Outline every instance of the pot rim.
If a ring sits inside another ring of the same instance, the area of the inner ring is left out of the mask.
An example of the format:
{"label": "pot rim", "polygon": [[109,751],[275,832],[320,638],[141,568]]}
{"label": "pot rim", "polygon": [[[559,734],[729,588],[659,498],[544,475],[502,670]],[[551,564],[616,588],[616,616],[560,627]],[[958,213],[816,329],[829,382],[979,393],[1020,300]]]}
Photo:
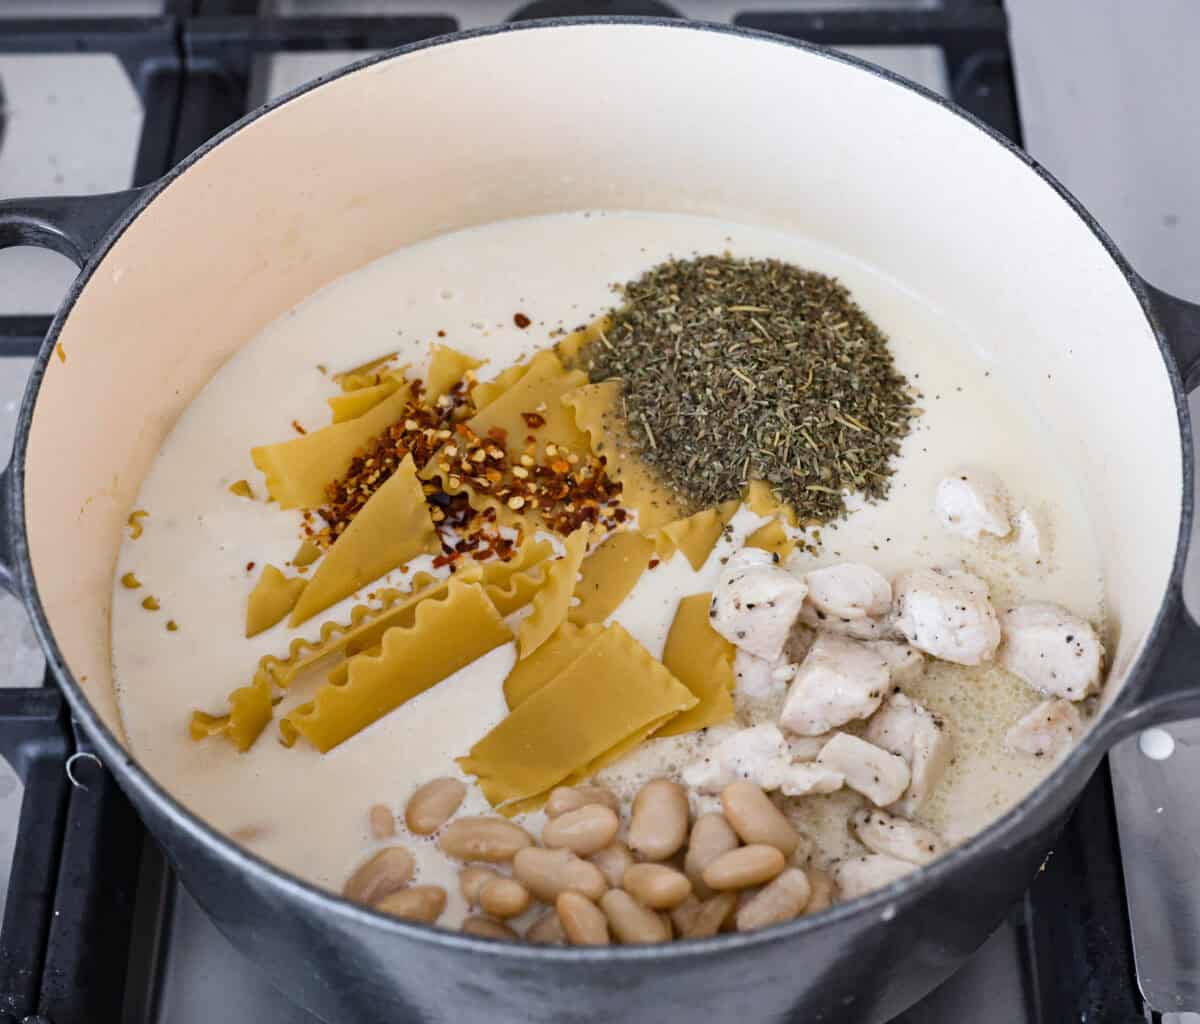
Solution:
{"label": "pot rim", "polygon": [[[896,910],[941,885],[987,846],[1009,846],[1022,823],[1059,796],[1057,791],[1105,748],[1110,726],[1129,705],[1161,653],[1168,633],[1167,625],[1184,568],[1193,517],[1193,457],[1189,411],[1181,377],[1166,340],[1156,323],[1143,283],[1096,220],[1059,181],[1027,153],[978,118],[925,87],[857,57],[823,46],[733,24],[649,17],[600,16],[533,20],[485,27],[436,36],[359,60],[305,83],[256,108],[213,137],[148,186],[112,226],[64,298],[32,368],[19,413],[10,470],[14,560],[20,591],[47,661],[70,706],[118,778],[128,779],[164,818],[194,841],[217,847],[221,855],[258,882],[357,927],[388,931],[399,939],[425,942],[452,952],[514,960],[606,964],[709,955],[796,939],[861,914],[882,914],[889,920]],[[610,26],[713,33],[738,39],[785,46],[849,66],[900,87],[973,125],[1031,170],[1073,210],[1112,260],[1139,302],[1158,345],[1173,394],[1181,440],[1182,482],[1180,526],[1170,578],[1142,651],[1130,669],[1123,689],[1069,754],[1029,794],[979,832],[938,859],[883,888],[809,916],[759,931],[645,946],[559,947],[493,941],[431,926],[410,923],[354,903],[294,875],[238,845],[197,816],[155,780],[120,743],[97,714],[65,662],[43,608],[32,569],[26,529],[25,462],[32,419],[45,370],[66,319],[103,258],[123,232],[167,186],[210,151],[261,116],[313,90],[366,67],[436,47],[516,32],[594,28]]]}

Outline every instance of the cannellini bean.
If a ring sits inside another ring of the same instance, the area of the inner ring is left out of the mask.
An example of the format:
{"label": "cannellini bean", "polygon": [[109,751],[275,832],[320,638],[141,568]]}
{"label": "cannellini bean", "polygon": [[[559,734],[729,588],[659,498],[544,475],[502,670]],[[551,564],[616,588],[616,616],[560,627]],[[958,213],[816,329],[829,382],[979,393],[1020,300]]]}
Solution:
{"label": "cannellini bean", "polygon": [[575,891],[568,891],[560,894],[555,903],[557,913],[568,942],[573,945],[608,945],[610,941],[606,915],[598,906],[585,896]]}
{"label": "cannellini bean", "polygon": [[663,942],[671,939],[671,929],[656,913],[642,905],[628,892],[618,889],[611,889],[601,897],[600,906],[606,916],[610,929],[619,942],[626,944]]}
{"label": "cannellini bean", "polygon": [[625,871],[623,888],[644,906],[656,910],[670,909],[681,904],[692,892],[692,884],[686,874],[662,864],[645,863],[632,865]]}
{"label": "cannellini bean", "polygon": [[390,808],[382,804],[376,804],[370,808],[368,817],[370,832],[373,839],[384,839],[393,837],[395,833],[395,817]]}
{"label": "cannellini bean", "polygon": [[438,843],[443,852],[452,857],[466,861],[502,862],[512,860],[517,852],[533,845],[533,838],[523,828],[501,818],[479,816],[459,818],[449,824],[439,838]]}
{"label": "cannellini bean", "polygon": [[874,853],[842,861],[833,868],[832,876],[841,899],[851,900],[896,881],[916,869],[913,864],[882,854]]}
{"label": "cannellini bean", "polygon": [[542,843],[549,848],[566,848],[580,856],[585,857],[597,852],[610,844],[616,836],[620,823],[616,813],[608,807],[597,804],[590,804],[571,811],[567,811],[546,822],[542,834]]}
{"label": "cannellini bean", "polygon": [[518,941],[521,937],[509,927],[499,922],[484,917],[474,916],[465,919],[461,927],[462,932],[470,935],[504,941]]}
{"label": "cannellini bean", "polygon": [[532,901],[531,893],[522,883],[512,878],[499,877],[485,882],[479,893],[479,906],[486,913],[495,918],[506,919],[518,916],[528,909]]}
{"label": "cannellini bean", "polygon": [[771,882],[750,898],[737,912],[736,920],[738,931],[748,931],[791,920],[802,913],[811,895],[811,886],[804,870],[795,867],[785,869]]}
{"label": "cannellini bean", "polygon": [[387,895],[372,904],[375,909],[403,919],[425,923],[434,923],[444,910],[447,897],[445,889],[435,885],[421,885],[398,890]]}
{"label": "cannellini bean", "polygon": [[441,827],[458,809],[466,795],[466,786],[462,781],[451,778],[437,778],[419,787],[409,800],[405,813],[406,824],[411,832],[421,835],[431,834]]}
{"label": "cannellini bean", "polygon": [[566,940],[566,935],[555,908],[550,908],[534,921],[526,931],[525,938],[529,941],[536,944],[564,944]]}
{"label": "cannellini bean", "polygon": [[776,847],[786,856],[790,855],[800,843],[800,836],[795,828],[759,787],[747,782],[736,782],[721,791],[721,800],[725,817],[739,837],[747,844],[764,844]]}
{"label": "cannellini bean", "polygon": [[703,881],[703,871],[715,858],[738,847],[740,842],[736,833],[723,814],[714,812],[699,816],[693,826],[683,869],[700,896],[707,896],[710,891]]}
{"label": "cannellini bean", "polygon": [[742,889],[769,881],[775,877],[784,869],[786,862],[784,855],[777,847],[763,844],[755,844],[741,847],[718,856],[705,869],[702,876],[704,883],[714,890],[721,891]]}
{"label": "cannellini bean", "polygon": [[468,905],[475,906],[479,905],[479,899],[482,888],[490,881],[502,877],[493,869],[479,865],[468,865],[461,870],[459,877],[459,889]]}
{"label": "cannellini bean", "polygon": [[604,875],[597,866],[580,858],[566,850],[549,850],[533,847],[519,850],[513,860],[513,874],[521,882],[538,898],[548,902],[553,901],[563,892],[576,891],[596,901],[608,887]]}
{"label": "cannellini bean", "polygon": [[721,892],[702,903],[696,911],[689,924],[682,932],[682,937],[688,939],[706,938],[716,935],[733,916],[737,908],[738,901],[735,892]]}
{"label": "cannellini bean", "polygon": [[592,864],[596,865],[603,874],[610,887],[619,889],[622,885],[625,872],[634,862],[633,855],[625,844],[619,841],[614,841],[588,858]]}
{"label": "cannellini bean", "polygon": [[812,914],[828,908],[836,902],[837,896],[836,888],[832,878],[826,871],[810,868],[806,872],[810,886],[810,894],[809,899],[804,909],[804,914]]}
{"label": "cannellini bean", "polygon": [[619,813],[620,807],[617,797],[605,787],[597,784],[588,784],[574,787],[559,786],[552,790],[545,806],[545,812],[548,818],[556,818],[565,813],[592,805],[600,805]]}
{"label": "cannellini bean", "polygon": [[873,852],[883,854],[918,865],[926,864],[945,851],[945,844],[935,833],[914,823],[878,810],[862,809],[851,817],[850,823],[861,842]]}
{"label": "cannellini bean", "polygon": [[702,901],[692,894],[677,906],[669,911],[669,915],[677,933],[681,935],[685,934],[695,920],[702,906]]}
{"label": "cannellini bean", "polygon": [[686,792],[680,785],[665,779],[655,779],[645,784],[634,798],[628,836],[628,845],[635,854],[646,860],[661,861],[670,857],[682,847],[687,837],[689,807]]}
{"label": "cannellini bean", "polygon": [[415,860],[407,848],[397,845],[380,850],[354,872],[343,887],[343,896],[358,903],[373,904],[383,897],[404,887],[412,879],[415,869]]}
{"label": "cannellini bean", "polygon": [[878,806],[886,806],[898,800],[908,787],[911,777],[909,768],[904,759],[855,736],[845,733],[838,733],[825,745],[816,762],[843,774],[847,785],[861,793]]}

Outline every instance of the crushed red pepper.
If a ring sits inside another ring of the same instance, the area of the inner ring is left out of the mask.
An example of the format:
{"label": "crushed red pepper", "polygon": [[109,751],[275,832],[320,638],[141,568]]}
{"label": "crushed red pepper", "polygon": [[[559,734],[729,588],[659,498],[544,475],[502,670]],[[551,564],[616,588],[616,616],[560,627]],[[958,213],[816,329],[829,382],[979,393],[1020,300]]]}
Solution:
{"label": "crushed red pepper", "polygon": [[[464,558],[510,560],[523,540],[519,529],[516,540],[501,534],[496,508],[475,509],[463,488],[492,497],[512,511],[534,512],[546,527],[565,536],[584,524],[610,531],[628,518],[625,510],[619,507],[621,484],[607,476],[604,458],[572,452],[551,442],[545,444],[543,461],[537,459],[537,437],[528,434],[524,452],[510,460],[507,432],[494,426],[482,437],[465,423],[475,411],[469,394],[475,382],[470,375],[431,405],[422,398],[424,387],[419,380],[410,383],[410,397],[399,420],[357,453],[344,477],[327,486],[327,505],[304,513],[304,533],[320,547],[329,548],[371,497],[410,454],[419,472],[435,458],[443,479],[424,482],[422,488],[442,544],[442,553],[434,561],[435,566],[451,565]],[[539,413],[523,413],[530,430],[538,430],[547,422]]]}
{"label": "crushed red pepper", "polygon": [[308,434],[306,430],[297,420],[293,420],[291,425],[299,434],[303,435]]}
{"label": "crushed red pepper", "polygon": [[530,318],[525,314],[521,312],[515,313],[513,318],[515,326],[521,329],[529,327],[532,322]]}

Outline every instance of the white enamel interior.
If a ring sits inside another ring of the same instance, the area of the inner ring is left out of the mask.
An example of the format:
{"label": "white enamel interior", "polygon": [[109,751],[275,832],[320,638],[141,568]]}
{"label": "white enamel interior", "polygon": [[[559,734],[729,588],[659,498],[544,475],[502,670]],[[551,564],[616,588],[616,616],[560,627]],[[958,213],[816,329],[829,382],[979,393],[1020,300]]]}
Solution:
{"label": "white enamel interior", "polygon": [[579,24],[464,39],[375,64],[324,85],[261,117],[209,152],[163,191],[112,247],[78,300],[60,336],[65,360],[51,359],[34,413],[25,477],[29,539],[38,591],[64,657],[106,722],[118,732],[108,644],[111,582],[122,530],[141,480],[172,423],[219,366],[260,328],[325,283],[399,246],[449,230],[502,218],[580,208],[634,208],[711,214],[799,233],[870,263],[941,309],[1019,384],[1083,489],[1104,555],[1115,683],[1124,681],[1158,609],[1171,570],[1181,504],[1181,451],[1169,378],[1147,321],[1120,271],[1082,220],[1030,168],[958,116],[860,68],[769,40],[680,27]]}

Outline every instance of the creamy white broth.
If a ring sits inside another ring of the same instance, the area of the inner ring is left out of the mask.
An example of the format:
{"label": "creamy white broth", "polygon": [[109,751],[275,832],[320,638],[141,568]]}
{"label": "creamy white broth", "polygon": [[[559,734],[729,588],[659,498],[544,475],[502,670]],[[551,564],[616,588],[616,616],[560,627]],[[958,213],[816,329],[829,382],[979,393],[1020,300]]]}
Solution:
{"label": "creamy white broth", "polygon": [[[1027,600],[1053,600],[1098,623],[1102,618],[1099,563],[1082,503],[1039,423],[1004,384],[1002,370],[972,349],[970,332],[870,268],[796,237],[722,221],[673,215],[592,212],[502,222],[443,236],[403,249],[334,282],[266,328],[221,369],[176,424],[142,486],[136,506],[149,511],[140,540],[125,540],[114,584],[113,657],[120,709],[133,753],[165,786],[201,817],[302,878],[336,889],[375,845],[367,830],[367,808],[381,802],[400,812],[414,787],[434,776],[461,774],[453,762],[505,715],[501,683],[516,657],[511,644],[490,653],[324,756],[302,743],[289,750],[277,743],[274,724],[244,756],[220,739],[194,744],[186,733],[191,709],[223,710],[228,692],[249,680],[259,656],[284,653],[291,635],[283,624],[249,640],[243,637],[246,598],[264,564],[284,565],[298,546],[299,513],[229,494],[230,483],[246,478],[261,500],[265,488],[249,457],[251,446],[294,437],[293,420],[312,430],[329,422],[326,398],[338,391],[329,374],[393,350],[419,374],[434,340],[489,360],[479,375],[487,377],[553,342],[552,331],[581,325],[614,303],[613,286],[672,256],[729,251],[735,256],[778,257],[840,278],[890,339],[897,365],[921,390],[924,413],[903,445],[888,501],[860,508],[824,535],[820,556],[796,555],[791,564],[801,570],[843,560],[865,561],[888,576],[911,567],[962,563],[989,581],[997,606]],[[972,833],[1026,792],[1050,765],[1001,751],[1003,730],[1038,700],[1028,688],[996,667],[970,669],[934,662],[910,694],[946,717],[957,744],[955,763],[922,817],[955,842]],[[1051,526],[1052,548],[1032,572],[1023,569],[1010,543],[973,543],[942,532],[932,512],[936,481],[962,462],[987,466],[1005,480],[1015,508],[1033,506]],[[680,555],[645,574],[614,617],[658,657],[680,596],[713,588],[722,562],[762,520],[743,508],[699,574]],[[648,744],[603,774],[625,796],[644,778],[680,767],[695,755],[699,737],[689,736]],[[819,863],[855,847],[844,826],[845,812],[858,798],[841,795],[797,801],[794,815],[817,836]],[[429,840],[409,836],[398,834],[418,855],[420,881],[446,884],[451,900],[441,923],[454,927],[464,913],[452,866]],[[319,671],[296,680],[275,715],[311,697]],[[323,620],[344,619],[358,595],[328,610],[301,633],[315,637]],[[483,796],[471,786],[464,813],[485,812]],[[118,578],[133,571],[144,586],[128,591]],[[140,607],[147,594],[160,600],[157,613]],[[534,321],[525,331],[513,324],[518,311]],[[741,702],[747,725],[756,710]]]}

